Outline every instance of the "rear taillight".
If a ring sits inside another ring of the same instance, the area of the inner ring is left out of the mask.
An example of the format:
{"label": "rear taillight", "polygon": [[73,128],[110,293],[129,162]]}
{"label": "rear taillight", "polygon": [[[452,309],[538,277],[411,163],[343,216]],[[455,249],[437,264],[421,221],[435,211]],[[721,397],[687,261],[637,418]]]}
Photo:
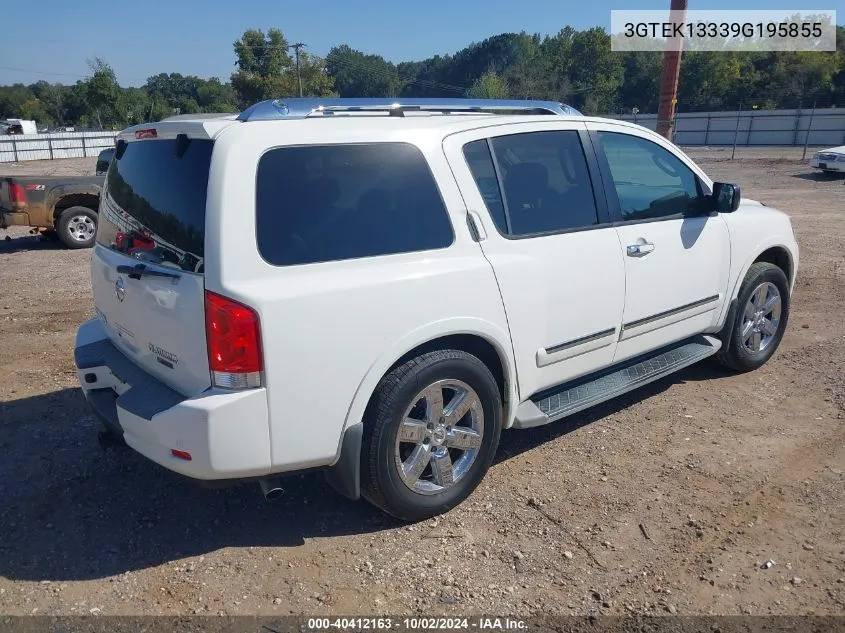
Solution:
{"label": "rear taillight", "polygon": [[22,204],[26,204],[27,200],[26,192],[24,187],[20,184],[10,183],[9,186],[9,198],[12,203]]}
{"label": "rear taillight", "polygon": [[205,314],[208,356],[212,379],[214,386],[232,389],[238,389],[260,387],[262,383],[261,375],[262,369],[261,341],[258,315],[249,307],[217,294],[205,291]]}
{"label": "rear taillight", "polygon": [[139,139],[157,138],[157,131],[154,127],[150,129],[144,129],[136,131],[135,135],[136,139]]}

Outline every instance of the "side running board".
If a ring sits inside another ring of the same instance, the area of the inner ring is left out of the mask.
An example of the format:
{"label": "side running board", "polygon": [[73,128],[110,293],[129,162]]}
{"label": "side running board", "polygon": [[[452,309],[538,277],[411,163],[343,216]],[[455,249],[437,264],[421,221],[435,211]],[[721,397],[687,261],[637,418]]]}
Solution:
{"label": "side running board", "polygon": [[568,382],[535,395],[518,407],[513,428],[530,428],[547,424],[618,396],[666,376],[716,353],[721,348],[721,341],[714,336],[701,335],[609,368],[601,372]]}

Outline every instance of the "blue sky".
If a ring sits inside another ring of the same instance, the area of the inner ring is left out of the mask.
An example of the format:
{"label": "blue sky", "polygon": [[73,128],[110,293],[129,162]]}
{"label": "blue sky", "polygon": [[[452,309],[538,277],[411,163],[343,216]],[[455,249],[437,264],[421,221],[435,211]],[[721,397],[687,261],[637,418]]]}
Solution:
{"label": "blue sky", "polygon": [[[263,0],[132,0],[80,0],[40,0],[34,4],[21,3],[0,33],[0,85],[20,82],[28,84],[43,79],[53,82],[72,83],[88,74],[86,60],[98,55],[113,66],[122,85],[142,85],[147,77],[164,71],[227,79],[235,64],[232,43],[248,28],[280,28],[290,41],[303,41],[312,53],[325,56],[333,45],[345,43],[364,52],[380,54],[392,61],[418,60],[437,54],[452,53],[472,42],[506,31],[552,34],[568,24],[580,29],[598,25],[609,29],[611,9],[668,9],[669,0],[588,0],[574,3],[557,0],[355,0],[327,0],[286,2]],[[742,9],[836,9],[841,0],[820,2],[792,0],[742,0]],[[690,0],[690,9],[737,9],[735,0]]]}

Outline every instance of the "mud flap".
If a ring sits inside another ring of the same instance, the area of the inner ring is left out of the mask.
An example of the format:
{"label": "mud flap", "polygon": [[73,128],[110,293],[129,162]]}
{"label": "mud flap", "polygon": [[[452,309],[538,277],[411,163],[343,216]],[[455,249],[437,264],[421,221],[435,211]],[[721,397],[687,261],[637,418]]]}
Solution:
{"label": "mud flap", "polygon": [[360,458],[363,430],[363,424],[359,423],[347,428],[343,436],[340,457],[334,465],[325,471],[325,477],[330,486],[339,494],[349,499],[356,500],[360,499]]}
{"label": "mud flap", "polygon": [[726,351],[730,345],[734,329],[734,320],[736,316],[737,306],[737,300],[736,298],[731,301],[726,318],[721,330],[715,335],[721,340],[722,344],[721,351]]}

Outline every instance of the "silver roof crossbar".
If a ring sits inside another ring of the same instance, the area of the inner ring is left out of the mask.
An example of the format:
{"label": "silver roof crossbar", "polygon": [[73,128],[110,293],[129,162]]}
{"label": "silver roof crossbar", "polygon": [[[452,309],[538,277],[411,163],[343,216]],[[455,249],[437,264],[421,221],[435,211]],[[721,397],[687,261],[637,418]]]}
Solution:
{"label": "silver roof crossbar", "polygon": [[240,113],[236,119],[240,121],[257,121],[301,119],[317,115],[331,115],[336,113],[381,112],[394,116],[404,116],[406,112],[509,114],[531,114],[573,116],[582,116],[580,112],[568,105],[552,101],[478,99],[398,98],[291,98],[267,100],[257,103]]}

